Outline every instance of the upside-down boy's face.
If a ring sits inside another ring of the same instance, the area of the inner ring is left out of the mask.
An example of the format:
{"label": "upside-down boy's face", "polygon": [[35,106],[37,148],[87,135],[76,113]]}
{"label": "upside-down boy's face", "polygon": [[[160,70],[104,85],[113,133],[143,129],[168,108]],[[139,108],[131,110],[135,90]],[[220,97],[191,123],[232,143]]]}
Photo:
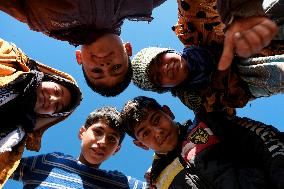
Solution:
{"label": "upside-down boy's face", "polygon": [[102,86],[110,88],[122,82],[124,79],[129,67],[129,55],[131,55],[131,46],[129,43],[123,44],[119,37],[113,34],[106,34],[98,39],[93,43],[89,45],[83,45],[81,51],[76,51],[77,62],[82,65],[86,75],[90,81],[94,86]]}
{"label": "upside-down boy's face", "polygon": [[180,84],[181,83],[187,78],[188,74],[188,69],[186,61],[179,55],[175,53],[162,53],[164,54],[160,55],[159,59],[157,62],[153,63],[149,66],[149,76],[151,81],[155,84],[161,87],[174,87]]}

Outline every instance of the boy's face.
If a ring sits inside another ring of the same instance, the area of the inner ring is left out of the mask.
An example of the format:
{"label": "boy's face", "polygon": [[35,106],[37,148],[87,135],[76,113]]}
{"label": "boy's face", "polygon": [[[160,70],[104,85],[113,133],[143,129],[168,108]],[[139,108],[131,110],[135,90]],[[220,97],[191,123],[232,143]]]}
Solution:
{"label": "boy's face", "polygon": [[80,154],[79,160],[83,163],[94,166],[95,165],[99,165],[110,157],[110,156],[115,154],[120,148],[119,142],[120,138],[120,137],[119,133],[112,128],[108,126],[108,125],[105,120],[100,120],[92,125],[87,129],[86,130],[83,126],[80,130],[79,137],[82,141],[81,146],[81,156]]}
{"label": "boy's face", "polygon": [[153,150],[158,153],[166,153],[174,149],[177,144],[178,140],[178,128],[175,124],[173,120],[173,116],[170,110],[167,106],[163,106],[163,111],[161,110],[149,110],[148,113],[147,119],[136,125],[134,129],[134,133],[137,139],[134,143],[139,146],[141,144]]}
{"label": "boy's face", "polygon": [[155,63],[152,63],[149,67],[149,75],[152,82],[157,85],[161,87],[174,87],[178,85],[186,79],[188,75],[188,69],[186,61],[179,55],[175,53],[164,53],[159,57],[159,61]]}
{"label": "boy's face", "polygon": [[34,109],[36,113],[41,114],[46,114],[50,115],[54,113],[62,112],[69,105],[71,101],[71,95],[68,89],[62,85],[59,84],[54,82],[47,82],[43,81],[45,82],[40,83],[37,89],[37,99],[36,104]]}
{"label": "boy's face", "polygon": [[81,51],[76,51],[77,62],[82,65],[86,75],[93,85],[98,86],[104,86],[110,88],[123,81],[128,69],[129,65],[129,55],[131,55],[131,47],[130,43],[123,44],[119,36],[112,34],[106,34],[98,39],[93,43],[89,45],[83,45]]}

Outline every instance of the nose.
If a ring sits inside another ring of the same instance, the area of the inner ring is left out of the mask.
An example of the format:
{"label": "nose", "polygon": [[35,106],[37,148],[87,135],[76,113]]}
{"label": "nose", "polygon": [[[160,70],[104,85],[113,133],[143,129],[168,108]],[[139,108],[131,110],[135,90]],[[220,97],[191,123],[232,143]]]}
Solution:
{"label": "nose", "polygon": [[62,97],[54,95],[50,95],[49,101],[50,99],[50,104],[53,104],[61,100],[59,99]]}
{"label": "nose", "polygon": [[163,132],[163,130],[159,127],[154,127],[154,132],[157,139],[159,139],[161,136]]}
{"label": "nose", "polygon": [[110,64],[110,62],[104,62],[106,63],[103,62],[99,64],[101,65],[100,66],[104,67],[105,66],[109,66]]}
{"label": "nose", "polygon": [[105,67],[103,66],[108,66],[112,63],[110,63],[110,58],[108,57],[95,57],[93,58],[95,62],[97,62],[100,66]]}
{"label": "nose", "polygon": [[97,143],[101,146],[106,146],[106,136],[104,135],[100,137],[97,141]]}
{"label": "nose", "polygon": [[167,75],[168,68],[168,64],[163,64],[161,67],[161,71],[162,69],[161,74],[165,76]]}

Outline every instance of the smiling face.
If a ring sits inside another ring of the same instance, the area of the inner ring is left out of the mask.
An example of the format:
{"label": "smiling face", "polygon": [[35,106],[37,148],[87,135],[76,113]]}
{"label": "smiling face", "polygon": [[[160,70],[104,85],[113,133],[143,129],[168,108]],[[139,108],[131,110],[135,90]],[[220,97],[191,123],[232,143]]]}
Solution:
{"label": "smiling face", "polygon": [[154,84],[159,86],[162,87],[174,87],[178,85],[184,81],[187,77],[188,75],[188,69],[186,61],[179,55],[175,53],[164,53],[159,56],[159,60],[157,62],[153,63],[149,66],[149,75],[150,79]]}
{"label": "smiling face", "polygon": [[82,65],[85,73],[88,78],[93,85],[98,86],[104,86],[110,88],[123,81],[128,69],[129,65],[129,57],[131,54],[131,47],[130,43],[123,44],[119,36],[112,34],[105,34],[93,43],[89,45],[83,45],[81,51],[76,51],[77,62]]}
{"label": "smiling face", "polygon": [[173,116],[168,107],[167,106],[163,106],[163,111],[161,110],[149,110],[148,113],[147,118],[136,125],[135,125],[134,129],[134,133],[137,139],[134,143],[139,146],[139,142],[145,146],[154,150],[155,152],[160,153],[166,153],[173,150],[177,144],[178,140],[178,128],[175,124],[173,120]]}
{"label": "smiling face", "polygon": [[54,82],[49,82],[43,81],[45,82],[40,83],[37,89],[37,99],[36,104],[34,109],[36,113],[50,115],[56,113],[63,112],[67,107],[70,103],[71,99],[71,95],[68,89],[62,85],[59,84]]}
{"label": "smiling face", "polygon": [[79,159],[84,164],[96,167],[99,167],[99,165],[110,157],[110,156],[115,154],[120,148],[119,142],[120,138],[120,137],[119,133],[112,128],[108,126],[107,122],[103,120],[99,120],[99,121],[95,123],[86,129],[87,128],[83,127],[80,129],[79,137],[82,141],[81,146],[81,153]]}

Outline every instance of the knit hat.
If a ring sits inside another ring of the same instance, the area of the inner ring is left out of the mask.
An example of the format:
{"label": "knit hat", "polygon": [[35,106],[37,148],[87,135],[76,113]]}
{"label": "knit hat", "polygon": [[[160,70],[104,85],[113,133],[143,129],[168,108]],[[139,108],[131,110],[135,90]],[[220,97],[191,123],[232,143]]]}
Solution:
{"label": "knit hat", "polygon": [[164,53],[171,52],[175,52],[175,50],[167,48],[153,47],[148,47],[150,48],[145,48],[138,52],[133,59],[131,63],[132,65],[133,71],[133,75],[132,80],[135,85],[140,88],[147,91],[152,91],[156,92],[161,93],[168,91],[168,89],[166,88],[160,87],[151,82],[149,75],[149,67],[152,63],[156,62],[158,56]]}

